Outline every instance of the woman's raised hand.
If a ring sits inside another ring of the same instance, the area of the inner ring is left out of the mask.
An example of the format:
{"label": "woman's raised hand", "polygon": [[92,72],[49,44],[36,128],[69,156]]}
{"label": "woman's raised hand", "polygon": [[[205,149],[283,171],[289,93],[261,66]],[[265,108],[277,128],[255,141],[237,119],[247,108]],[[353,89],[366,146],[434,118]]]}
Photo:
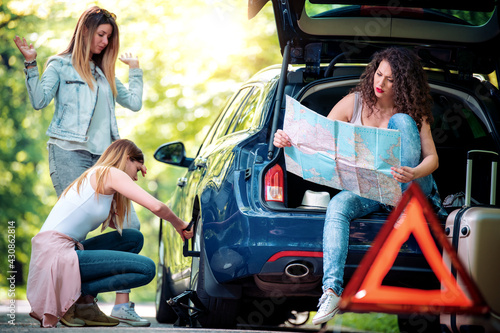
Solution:
{"label": "woman's raised hand", "polygon": [[14,37],[14,41],[16,45],[25,58],[26,61],[30,62],[36,59],[37,53],[34,47],[30,42],[29,46],[24,37],[22,39],[18,36]]}
{"label": "woman's raised hand", "polygon": [[120,56],[119,60],[126,64],[130,66],[130,68],[139,68],[139,61],[137,56],[134,57],[132,53],[127,53],[120,55]]}
{"label": "woman's raised hand", "polygon": [[274,146],[279,147],[277,148],[290,147],[291,145],[291,143],[289,138],[287,134],[282,130],[278,129],[274,136],[274,138],[273,142]]}

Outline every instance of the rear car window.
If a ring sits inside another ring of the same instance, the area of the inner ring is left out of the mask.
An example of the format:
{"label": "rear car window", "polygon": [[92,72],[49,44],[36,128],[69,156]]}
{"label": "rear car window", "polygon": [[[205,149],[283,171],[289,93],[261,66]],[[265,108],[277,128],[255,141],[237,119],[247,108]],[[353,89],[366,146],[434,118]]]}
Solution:
{"label": "rear car window", "polygon": [[217,139],[226,135],[228,131],[231,126],[236,115],[241,106],[244,105],[247,98],[253,87],[247,87],[242,89],[241,89],[231,103],[227,110],[223,113],[222,118],[220,122],[216,131],[213,139]]}
{"label": "rear car window", "polygon": [[[393,2],[394,6],[364,5],[328,4],[312,3],[308,0],[305,3],[305,11],[308,16],[312,18],[356,17],[379,16],[383,14],[395,17],[403,17],[420,20],[432,21],[450,23],[472,26],[481,26],[487,23],[493,15],[494,11],[489,5],[479,6],[473,10],[448,9],[440,8],[417,8],[396,6],[398,2]],[[316,3],[322,1],[312,1]]]}
{"label": "rear car window", "polygon": [[255,118],[257,115],[256,113],[258,104],[261,94],[261,90],[256,87],[247,100],[246,104],[240,111],[238,117],[234,122],[234,127],[227,132],[236,132],[248,130],[252,128]]}

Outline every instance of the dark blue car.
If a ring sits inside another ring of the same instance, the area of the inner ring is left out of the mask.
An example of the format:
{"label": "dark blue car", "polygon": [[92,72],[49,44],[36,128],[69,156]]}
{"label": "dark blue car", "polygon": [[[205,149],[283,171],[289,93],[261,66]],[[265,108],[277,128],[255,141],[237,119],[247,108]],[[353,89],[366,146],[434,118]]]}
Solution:
{"label": "dark blue car", "polygon": [[[339,191],[309,182],[286,171],[283,150],[273,148],[272,141],[276,129],[282,127],[286,94],[326,117],[333,106],[354,87],[373,53],[388,46],[399,45],[416,51],[426,68],[434,100],[432,132],[440,159],[440,167],[434,174],[442,198],[464,190],[466,154],[471,149],[500,151],[500,106],[497,71],[500,66],[500,56],[491,45],[499,44],[498,9],[492,1],[464,4],[446,1],[446,8],[426,8],[428,1],[398,1],[398,7],[372,6],[376,1],[340,1],[335,5],[324,5],[330,1],[273,1],[279,37],[284,58],[283,65],[264,69],[243,85],[230,99],[211,128],[196,156],[185,156],[184,145],[178,141],[158,147],[154,157],[159,161],[186,168],[185,175],[177,180],[177,190],[171,195],[170,208],[185,221],[194,221],[195,238],[184,248],[173,228],[163,227],[160,232],[160,261],[158,267],[157,318],[159,322],[173,323],[178,316],[165,301],[189,289],[194,290],[207,310],[197,318],[204,327],[220,327],[278,325],[288,320],[297,323],[300,313],[315,311],[321,293],[322,265],[322,235],[326,208],[304,206],[302,200],[306,191],[327,192],[331,198]],[[424,289],[440,289],[440,284],[424,258],[416,241],[411,237],[403,246],[383,284]],[[350,242],[345,275],[346,284],[386,220],[388,214],[380,212],[354,220],[350,226]],[[479,202],[488,201],[488,192],[479,184],[475,189],[474,199]],[[439,331],[439,321],[426,316],[430,330]],[[260,8],[251,6],[249,11],[255,15]],[[400,316],[400,325],[405,325],[406,317]],[[488,183],[478,178],[477,184]]]}

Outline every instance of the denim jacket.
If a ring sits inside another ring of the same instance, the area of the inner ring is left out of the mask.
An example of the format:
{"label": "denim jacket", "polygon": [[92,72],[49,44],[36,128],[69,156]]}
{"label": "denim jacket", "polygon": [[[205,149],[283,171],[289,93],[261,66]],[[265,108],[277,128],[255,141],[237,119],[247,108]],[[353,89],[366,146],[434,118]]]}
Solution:
{"label": "denim jacket", "polygon": [[[95,84],[93,91],[73,67],[70,55],[65,56],[55,56],[50,58],[40,80],[37,66],[26,70],[26,84],[31,104],[37,110],[44,108],[55,98],[55,112],[46,134],[51,137],[59,139],[80,142],[88,141],[87,134],[97,101],[97,89]],[[111,115],[111,136],[113,141],[119,139],[118,128],[115,113],[115,102],[133,111],[138,111],[142,108],[143,74],[140,68],[129,69],[129,85],[128,89],[116,78],[117,96],[115,100],[110,88],[108,98]],[[100,68],[96,67],[97,72],[104,76]]]}

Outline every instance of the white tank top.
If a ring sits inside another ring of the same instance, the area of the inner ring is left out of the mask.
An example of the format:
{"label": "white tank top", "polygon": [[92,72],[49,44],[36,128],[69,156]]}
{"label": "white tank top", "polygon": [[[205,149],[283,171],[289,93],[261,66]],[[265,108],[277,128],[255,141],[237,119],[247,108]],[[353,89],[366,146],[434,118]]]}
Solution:
{"label": "white tank top", "polygon": [[351,123],[355,125],[363,125],[361,115],[362,117],[362,107],[363,105],[361,97],[359,94],[359,92],[355,92],[355,97],[353,113],[350,122]]}
{"label": "white tank top", "polygon": [[80,242],[84,240],[89,232],[95,229],[105,221],[109,214],[113,198],[113,195],[96,194],[90,183],[90,176],[96,171],[94,170],[88,174],[80,189],[79,195],[76,190],[76,184],[64,195],[61,196],[47,218],[40,231],[41,232],[50,230],[54,230],[62,233]]}

